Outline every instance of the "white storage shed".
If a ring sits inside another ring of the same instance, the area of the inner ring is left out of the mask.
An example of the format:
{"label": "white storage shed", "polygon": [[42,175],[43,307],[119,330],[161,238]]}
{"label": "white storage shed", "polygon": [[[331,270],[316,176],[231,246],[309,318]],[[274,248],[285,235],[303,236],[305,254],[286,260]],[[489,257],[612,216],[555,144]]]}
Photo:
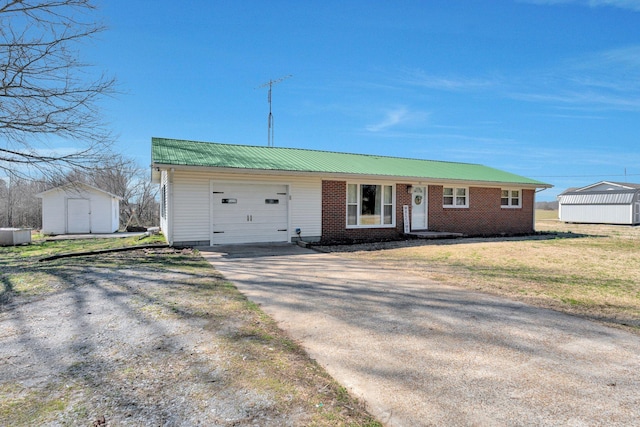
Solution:
{"label": "white storage shed", "polygon": [[558,195],[559,207],[559,220],[565,222],[601,224],[616,224],[635,225],[640,224],[640,184],[623,183],[602,181],[582,188],[571,188]]}
{"label": "white storage shed", "polygon": [[113,194],[83,183],[75,182],[51,189],[35,195],[42,199],[42,233],[47,234],[74,234],[97,233],[112,233],[118,231],[119,225],[119,203],[121,198]]}

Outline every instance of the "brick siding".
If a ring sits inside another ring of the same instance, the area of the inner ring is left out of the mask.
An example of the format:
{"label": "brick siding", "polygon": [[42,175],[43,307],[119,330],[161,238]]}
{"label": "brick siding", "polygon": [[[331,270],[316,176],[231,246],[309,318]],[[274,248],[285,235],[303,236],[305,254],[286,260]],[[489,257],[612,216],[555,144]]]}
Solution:
{"label": "brick siding", "polygon": [[411,206],[411,196],[407,191],[408,184],[396,184],[396,227],[392,228],[373,228],[347,229],[346,224],[346,201],[347,183],[344,181],[322,181],[322,242],[357,241],[378,240],[393,239],[399,237],[403,232],[404,225],[402,208],[403,204]]}
{"label": "brick siding", "polygon": [[[428,229],[432,231],[455,232],[471,236],[509,234],[525,234],[534,232],[533,216],[534,212],[534,190],[521,190],[521,208],[501,208],[501,188],[469,187],[469,208],[443,208],[443,186],[431,185],[428,189]],[[346,199],[347,183],[343,181],[322,181],[322,242],[381,240],[397,238],[403,234],[404,225],[402,207],[407,204],[411,209],[411,195],[408,191],[408,184],[396,184],[396,228],[367,228],[347,229],[346,224]]]}
{"label": "brick siding", "polygon": [[429,202],[428,207],[428,228],[432,231],[458,232],[469,235],[525,234],[534,232],[533,216],[534,212],[534,190],[521,190],[521,208],[501,208],[501,188],[469,187],[469,208],[443,208],[443,186],[430,185],[428,191]]}
{"label": "brick siding", "polygon": [[321,241],[328,241],[337,240],[345,237],[346,221],[346,181],[322,181],[322,234]]}

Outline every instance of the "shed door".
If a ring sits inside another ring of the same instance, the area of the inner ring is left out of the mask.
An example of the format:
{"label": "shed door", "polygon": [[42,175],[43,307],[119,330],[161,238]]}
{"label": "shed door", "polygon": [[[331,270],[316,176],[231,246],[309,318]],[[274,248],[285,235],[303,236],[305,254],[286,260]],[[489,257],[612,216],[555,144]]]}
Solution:
{"label": "shed door", "polygon": [[67,199],[67,233],[91,233],[91,224],[90,199]]}
{"label": "shed door", "polygon": [[247,243],[268,242],[282,242],[289,241],[288,222],[288,189],[286,185],[272,184],[259,184],[212,182],[211,187],[212,194],[211,201],[211,244]]}

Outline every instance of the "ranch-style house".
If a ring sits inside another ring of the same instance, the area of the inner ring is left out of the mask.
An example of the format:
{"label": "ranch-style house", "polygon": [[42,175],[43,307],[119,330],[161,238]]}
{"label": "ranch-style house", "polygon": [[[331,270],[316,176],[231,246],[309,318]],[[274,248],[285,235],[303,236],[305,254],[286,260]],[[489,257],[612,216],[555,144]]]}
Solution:
{"label": "ranch-style house", "polygon": [[300,149],[201,142],[152,137],[152,181],[160,184],[161,204],[160,227],[171,245],[206,245],[272,242],[318,241],[327,242],[358,241],[397,238],[409,232],[436,231],[473,235],[526,234],[534,231],[534,204],[536,191],[551,185],[483,165]]}

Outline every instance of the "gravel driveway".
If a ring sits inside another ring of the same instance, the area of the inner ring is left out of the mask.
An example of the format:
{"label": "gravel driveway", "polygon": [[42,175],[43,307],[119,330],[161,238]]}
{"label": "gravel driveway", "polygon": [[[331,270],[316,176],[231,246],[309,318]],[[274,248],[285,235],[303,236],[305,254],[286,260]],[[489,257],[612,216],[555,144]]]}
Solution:
{"label": "gravel driveway", "polygon": [[335,378],[352,392],[366,401],[372,413],[388,426],[447,425],[553,425],[594,426],[637,425],[640,415],[640,337],[578,318],[458,288],[445,286],[401,270],[382,269],[375,265],[291,246],[256,245],[200,249],[202,254],[229,280],[273,317]]}
{"label": "gravel driveway", "polygon": [[54,260],[50,262],[20,261],[4,262],[0,268],[0,426],[186,426],[255,427],[369,425],[371,418],[359,402],[354,401],[268,318],[191,250],[147,249]]}

